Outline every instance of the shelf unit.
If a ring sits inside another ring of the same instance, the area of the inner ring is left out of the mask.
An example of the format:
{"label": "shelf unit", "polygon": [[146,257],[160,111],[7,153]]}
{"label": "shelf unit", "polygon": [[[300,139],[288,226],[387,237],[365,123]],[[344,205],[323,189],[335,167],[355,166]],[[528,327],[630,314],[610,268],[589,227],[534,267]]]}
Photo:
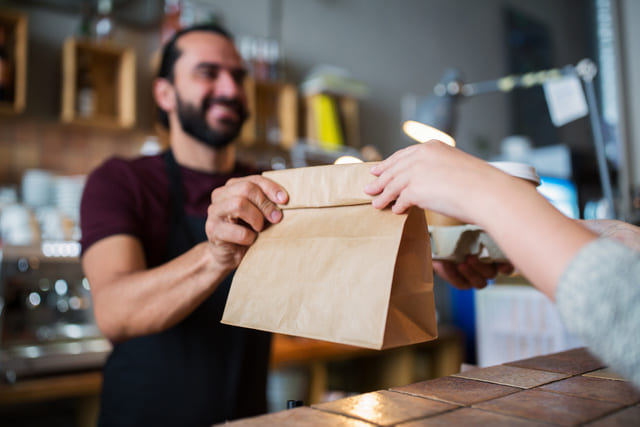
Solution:
{"label": "shelf unit", "polygon": [[[134,126],[136,118],[136,110],[135,53],[133,49],[121,46],[108,42],[96,42],[72,37],[66,40],[63,48],[62,73],[62,95],[61,118],[62,122],[66,123],[113,128],[130,128]],[[79,95],[81,73],[87,73],[92,83],[93,95],[90,102],[91,106],[83,112],[80,110]]]}
{"label": "shelf unit", "polygon": [[2,72],[8,73],[8,77],[10,84],[10,90],[9,99],[5,100],[0,100],[0,113],[11,114],[20,113],[24,111],[26,104],[27,49],[27,16],[21,13],[7,10],[2,10],[0,13],[0,25],[5,31],[5,51],[7,59],[7,69]]}
{"label": "shelf unit", "polygon": [[250,115],[243,127],[240,137],[241,144],[246,147],[274,146],[285,149],[291,148],[296,142],[298,138],[298,94],[297,89],[293,84],[281,82],[261,81],[248,77],[245,82],[245,87]]}

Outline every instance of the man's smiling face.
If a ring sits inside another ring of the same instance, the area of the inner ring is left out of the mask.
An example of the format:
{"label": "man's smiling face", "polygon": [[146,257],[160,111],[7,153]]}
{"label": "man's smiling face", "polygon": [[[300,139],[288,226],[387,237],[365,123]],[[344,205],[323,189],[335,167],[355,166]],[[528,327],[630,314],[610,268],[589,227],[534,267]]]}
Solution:
{"label": "man's smiling face", "polygon": [[197,31],[183,35],[176,43],[181,54],[174,66],[174,75],[173,84],[175,88],[177,116],[184,131],[196,139],[215,148],[224,147],[235,139],[248,115],[246,97],[243,84],[246,73],[241,57],[230,40],[218,34],[201,31]]}

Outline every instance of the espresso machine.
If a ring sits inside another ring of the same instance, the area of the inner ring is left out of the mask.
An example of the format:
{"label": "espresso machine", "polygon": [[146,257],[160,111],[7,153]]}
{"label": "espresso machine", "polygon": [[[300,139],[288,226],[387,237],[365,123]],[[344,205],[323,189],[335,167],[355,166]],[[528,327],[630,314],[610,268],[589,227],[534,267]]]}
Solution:
{"label": "espresso machine", "polygon": [[0,250],[0,371],[5,381],[15,382],[18,378],[67,371],[100,368],[111,350],[111,345],[101,334],[97,327],[94,317],[89,283],[83,273],[79,258],[80,246],[76,241],[57,241],[25,246],[3,246]]}

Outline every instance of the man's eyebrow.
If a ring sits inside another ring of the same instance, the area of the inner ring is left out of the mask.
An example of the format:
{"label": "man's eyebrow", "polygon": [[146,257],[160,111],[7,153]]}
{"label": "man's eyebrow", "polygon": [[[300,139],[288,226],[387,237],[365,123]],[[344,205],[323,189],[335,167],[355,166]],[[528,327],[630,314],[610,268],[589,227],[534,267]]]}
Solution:
{"label": "man's eyebrow", "polygon": [[226,69],[233,73],[239,73],[243,74],[247,73],[246,67],[226,67],[218,63],[210,62],[201,62],[196,65],[195,69],[203,69],[207,70],[212,69]]}

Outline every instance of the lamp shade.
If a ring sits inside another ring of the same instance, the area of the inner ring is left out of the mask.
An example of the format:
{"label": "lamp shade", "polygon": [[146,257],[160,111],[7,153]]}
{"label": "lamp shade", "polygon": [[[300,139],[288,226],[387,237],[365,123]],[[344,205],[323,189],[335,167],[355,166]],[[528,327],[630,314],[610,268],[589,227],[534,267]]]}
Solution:
{"label": "lamp shade", "polygon": [[434,94],[428,97],[418,104],[413,121],[407,121],[403,126],[403,130],[412,138],[420,142],[425,142],[430,139],[438,139],[451,145],[455,145],[453,138],[449,135],[453,134],[457,116],[456,111],[457,98],[460,94],[460,90],[462,86],[459,70],[449,69],[444,74],[439,84],[435,87]]}

